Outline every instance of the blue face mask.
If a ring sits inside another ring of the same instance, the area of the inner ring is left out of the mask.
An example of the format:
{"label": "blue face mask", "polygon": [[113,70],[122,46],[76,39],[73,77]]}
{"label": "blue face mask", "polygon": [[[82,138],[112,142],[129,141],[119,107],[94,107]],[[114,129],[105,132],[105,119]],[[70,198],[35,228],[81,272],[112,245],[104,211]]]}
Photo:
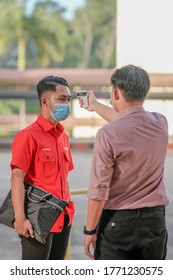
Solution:
{"label": "blue face mask", "polygon": [[54,120],[59,121],[61,121],[67,119],[70,113],[70,108],[69,104],[55,104],[55,108],[54,112],[51,112],[51,114]]}

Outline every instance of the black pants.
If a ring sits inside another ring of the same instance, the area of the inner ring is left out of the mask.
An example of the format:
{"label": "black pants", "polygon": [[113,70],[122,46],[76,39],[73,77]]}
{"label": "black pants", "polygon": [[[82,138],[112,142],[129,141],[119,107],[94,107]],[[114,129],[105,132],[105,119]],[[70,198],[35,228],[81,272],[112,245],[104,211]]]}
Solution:
{"label": "black pants", "polygon": [[44,244],[41,243],[35,239],[29,237],[29,238],[23,237],[25,236],[20,236],[21,240],[22,250],[22,260],[63,260],[65,257],[66,251],[67,249],[70,232],[71,226],[67,227],[68,221],[68,217],[69,216],[65,215],[65,219],[64,226],[62,232],[58,233],[49,233],[49,234],[46,239],[46,243]]}
{"label": "black pants", "polygon": [[165,206],[156,206],[156,207],[136,209],[134,210],[104,210],[101,217],[98,229],[98,233],[95,254],[95,259],[100,260],[134,260],[132,259],[141,260],[161,260],[166,258],[167,247],[167,232],[165,222]]}

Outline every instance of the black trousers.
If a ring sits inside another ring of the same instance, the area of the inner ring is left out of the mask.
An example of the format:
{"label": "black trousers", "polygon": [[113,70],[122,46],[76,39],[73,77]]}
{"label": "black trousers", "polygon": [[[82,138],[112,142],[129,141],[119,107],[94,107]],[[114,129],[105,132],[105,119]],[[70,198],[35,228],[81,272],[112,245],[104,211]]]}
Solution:
{"label": "black trousers", "polygon": [[97,240],[95,254],[95,260],[100,260],[162,260],[166,258],[167,248],[167,232],[165,222],[165,206],[156,206],[156,207],[136,209],[134,210],[104,210],[101,217],[98,228]]}
{"label": "black trousers", "polygon": [[49,233],[49,234],[46,239],[46,243],[44,244],[41,243],[35,239],[31,238],[32,237],[27,238],[23,236],[20,236],[22,248],[22,260],[63,260],[65,257],[66,252],[71,228],[71,226],[67,227],[68,221],[68,215],[65,215],[65,218],[63,230],[59,233]]}

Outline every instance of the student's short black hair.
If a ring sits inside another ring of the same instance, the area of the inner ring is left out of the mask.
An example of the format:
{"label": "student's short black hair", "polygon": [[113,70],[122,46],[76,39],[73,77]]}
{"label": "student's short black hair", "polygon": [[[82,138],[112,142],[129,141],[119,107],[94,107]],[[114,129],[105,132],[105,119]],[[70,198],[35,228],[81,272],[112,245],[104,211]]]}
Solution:
{"label": "student's short black hair", "polygon": [[39,100],[40,102],[42,94],[46,91],[56,91],[56,86],[59,85],[64,85],[68,87],[69,88],[68,82],[63,78],[62,77],[54,76],[48,76],[44,78],[38,82],[37,87],[37,91]]}

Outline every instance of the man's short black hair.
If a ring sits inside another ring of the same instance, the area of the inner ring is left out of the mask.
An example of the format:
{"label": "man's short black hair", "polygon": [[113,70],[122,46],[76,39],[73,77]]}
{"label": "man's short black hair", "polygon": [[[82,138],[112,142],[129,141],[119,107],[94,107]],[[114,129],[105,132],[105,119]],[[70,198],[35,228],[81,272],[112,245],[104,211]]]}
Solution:
{"label": "man's short black hair", "polygon": [[39,99],[40,102],[42,94],[46,91],[56,91],[56,86],[59,85],[64,85],[68,87],[69,88],[68,82],[63,78],[62,77],[54,76],[48,76],[44,78],[38,82],[37,87],[37,91]]}
{"label": "man's short black hair", "polygon": [[118,88],[122,91],[123,96],[127,102],[136,101],[134,100],[144,101],[147,94],[150,88],[150,80],[149,75],[145,70],[138,66],[130,65],[128,65],[123,67],[116,70],[113,74],[111,78],[111,83],[113,87],[114,88]]}

